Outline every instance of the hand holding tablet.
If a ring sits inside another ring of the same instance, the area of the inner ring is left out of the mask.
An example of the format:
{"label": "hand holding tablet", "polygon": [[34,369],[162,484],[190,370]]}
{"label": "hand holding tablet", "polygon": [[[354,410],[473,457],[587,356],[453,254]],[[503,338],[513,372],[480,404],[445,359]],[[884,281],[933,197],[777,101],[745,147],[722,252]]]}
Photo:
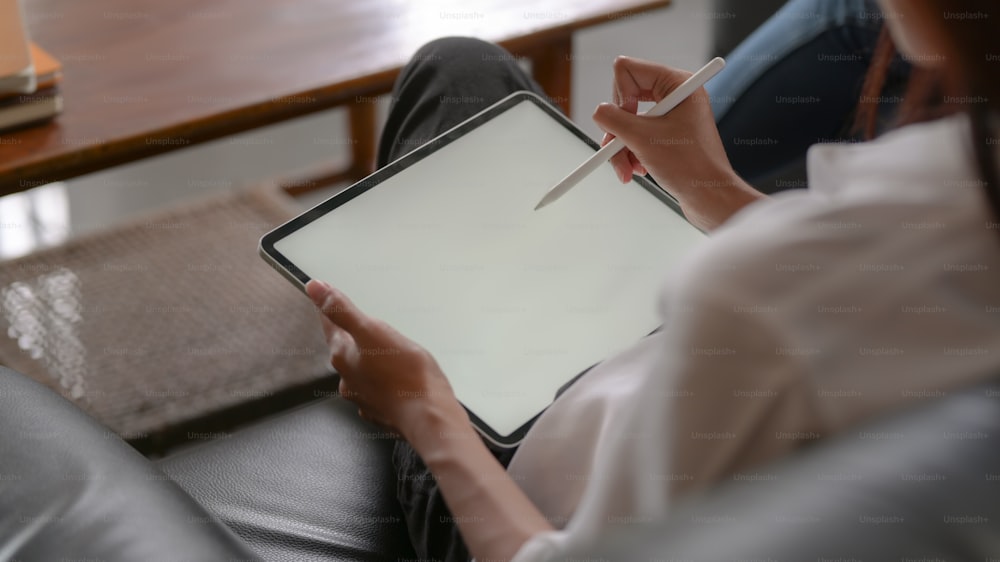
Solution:
{"label": "hand holding tablet", "polygon": [[413,407],[416,402],[444,412],[455,406],[454,419],[466,419],[444,374],[435,360],[427,351],[385,323],[369,317],[359,309],[344,295],[326,283],[312,279],[306,286],[307,293],[321,313],[322,325],[331,353],[331,363],[340,375],[339,393],[358,404],[360,416],[401,435],[418,424],[413,418],[423,415],[425,411]]}

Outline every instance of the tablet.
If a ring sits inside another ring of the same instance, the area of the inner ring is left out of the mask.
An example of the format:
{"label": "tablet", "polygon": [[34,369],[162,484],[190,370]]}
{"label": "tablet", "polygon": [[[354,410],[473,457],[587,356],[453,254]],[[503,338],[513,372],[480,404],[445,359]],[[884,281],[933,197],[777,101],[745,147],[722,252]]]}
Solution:
{"label": "tablet", "polygon": [[533,422],[568,382],[602,360],[634,344],[658,328],[658,292],[676,263],[703,241],[705,235],[686,221],[673,198],[644,178],[623,186],[608,163],[556,202],[536,212],[534,207],[548,190],[600,147],[542,97],[519,91],[262,237],[260,254],[300,289],[313,277],[338,287],[368,314],[385,321],[430,351],[439,363],[478,431],[495,447],[513,447],[521,441]]}

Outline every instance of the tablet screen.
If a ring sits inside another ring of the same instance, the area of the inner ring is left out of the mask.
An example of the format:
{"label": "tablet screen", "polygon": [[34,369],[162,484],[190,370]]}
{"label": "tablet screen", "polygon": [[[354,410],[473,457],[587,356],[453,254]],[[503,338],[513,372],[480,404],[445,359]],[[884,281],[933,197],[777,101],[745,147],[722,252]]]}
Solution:
{"label": "tablet screen", "polygon": [[342,204],[321,203],[308,223],[272,243],[275,250],[310,278],[325,280],[340,289],[368,314],[381,318],[434,354],[466,409],[500,436],[510,436],[552,403],[558,389],[582,371],[638,341],[658,326],[658,291],[678,261],[705,237],[648,187],[620,184],[608,163],[558,201],[539,211],[532,210],[546,191],[596,150],[568,125],[523,94],[509,107],[485,121],[466,126],[468,132],[388,176],[358,187],[360,195],[340,194]]}

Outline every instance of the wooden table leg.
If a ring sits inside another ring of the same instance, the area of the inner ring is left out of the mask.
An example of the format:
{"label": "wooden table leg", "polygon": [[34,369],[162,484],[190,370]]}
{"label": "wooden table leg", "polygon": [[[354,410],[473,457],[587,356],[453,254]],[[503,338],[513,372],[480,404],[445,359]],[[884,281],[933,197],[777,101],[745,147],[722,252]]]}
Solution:
{"label": "wooden table leg", "polygon": [[570,115],[571,107],[572,71],[572,34],[567,34],[538,49],[529,55],[532,61],[532,70],[534,77],[553,101],[559,105],[567,115]]}
{"label": "wooden table leg", "polygon": [[376,104],[369,101],[355,103],[349,106],[349,119],[350,137],[352,141],[352,160],[350,171],[353,175],[353,180],[359,180],[371,174],[375,169],[377,145],[377,127]]}
{"label": "wooden table leg", "polygon": [[377,105],[369,100],[364,102],[349,104],[346,108],[348,112],[348,129],[351,160],[345,168],[332,170],[324,166],[307,176],[280,182],[279,186],[292,196],[297,196],[340,183],[353,183],[371,174],[375,169],[378,133],[377,128]]}

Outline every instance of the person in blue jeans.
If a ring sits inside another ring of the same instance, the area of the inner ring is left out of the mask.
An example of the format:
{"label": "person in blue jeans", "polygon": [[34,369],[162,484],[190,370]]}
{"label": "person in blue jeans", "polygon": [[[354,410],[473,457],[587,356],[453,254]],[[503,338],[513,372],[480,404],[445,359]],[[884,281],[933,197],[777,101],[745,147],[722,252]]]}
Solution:
{"label": "person in blue jeans", "polygon": [[[859,101],[863,82],[883,26],[883,16],[874,0],[791,0],[727,56],[728,67],[707,85],[720,134],[733,167],[742,177],[762,191],[769,193],[792,187],[806,187],[797,181],[773,183],[774,177],[800,166],[809,147],[815,143],[859,139],[853,130],[853,116]],[[881,112],[888,118],[909,73],[910,65],[898,55],[891,66]]]}
{"label": "person in blue jeans", "polygon": [[[870,0],[792,0],[728,56],[729,66],[709,84],[708,90],[724,146],[736,172],[752,183],[759,182],[801,162],[809,146],[818,142],[853,138],[852,123],[865,75],[874,52],[883,23],[876,3]],[[442,38],[421,48],[401,73],[393,91],[393,104],[379,144],[378,167],[397,159],[515,91],[530,90],[544,96],[542,89],[518,66],[515,57],[495,45],[468,38]],[[397,495],[406,517],[410,537],[419,559],[441,561],[469,560],[470,556],[432,475],[406,441],[397,441],[393,457],[397,473]],[[905,62],[896,61],[887,88],[903,82],[909,69]],[[802,185],[781,183],[769,186],[757,184],[765,193]],[[498,461],[506,467],[514,451],[495,452]],[[441,99],[465,100],[469,102],[441,104]]]}

